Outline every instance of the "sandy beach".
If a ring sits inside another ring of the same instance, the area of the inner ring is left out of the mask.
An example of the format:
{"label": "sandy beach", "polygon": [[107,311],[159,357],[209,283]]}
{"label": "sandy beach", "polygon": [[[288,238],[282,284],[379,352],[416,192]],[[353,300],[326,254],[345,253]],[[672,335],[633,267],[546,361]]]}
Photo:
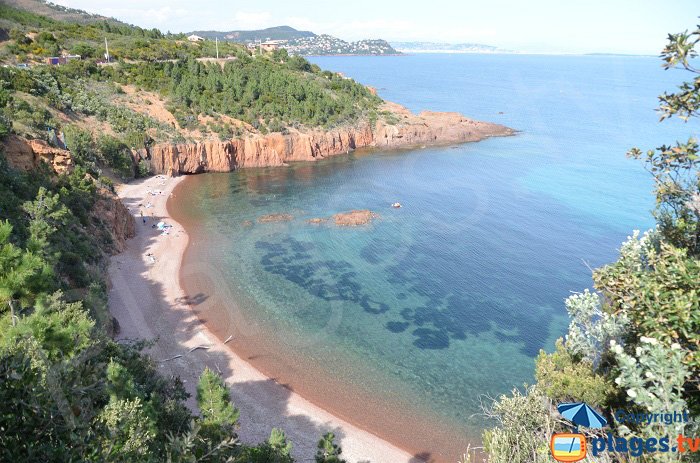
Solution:
{"label": "sandy beach", "polygon": [[[167,202],[177,185],[184,177],[173,178],[158,176],[122,185],[118,188],[118,195],[136,219],[136,236],[127,242],[127,250],[111,259],[109,274],[111,285],[109,295],[110,310],[119,323],[118,339],[147,339],[156,341],[148,352],[155,360],[162,375],[179,375],[191,396],[188,403],[196,411],[194,396],[198,377],[206,366],[219,372],[230,387],[232,399],[241,412],[239,436],[244,443],[257,443],[266,439],[274,426],[283,429],[294,444],[293,455],[299,461],[313,460],[318,439],[324,432],[334,431],[343,450],[343,457],[351,462],[399,463],[423,461],[372,434],[336,417],[261,373],[227,347],[225,341],[214,336],[190,309],[193,303],[182,290],[179,279],[179,271],[188,240],[185,230],[168,215]],[[153,226],[163,221],[168,226],[162,231]]]}

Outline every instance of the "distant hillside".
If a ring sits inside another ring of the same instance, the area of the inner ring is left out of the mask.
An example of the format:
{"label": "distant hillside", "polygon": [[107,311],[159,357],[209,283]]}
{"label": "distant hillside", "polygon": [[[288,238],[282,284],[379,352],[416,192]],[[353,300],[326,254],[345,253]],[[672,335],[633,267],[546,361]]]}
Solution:
{"label": "distant hillside", "polygon": [[281,45],[291,54],[298,55],[383,55],[400,54],[387,41],[379,39],[367,39],[354,42],[348,42],[333,36],[325,34],[318,35],[310,31],[300,31],[288,26],[278,26],[260,30],[223,32],[219,31],[194,31],[188,34],[194,34],[206,38],[245,43],[250,43],[269,40],[284,41]]}
{"label": "distant hillside", "polygon": [[249,42],[271,40],[290,40],[307,37],[316,37],[315,33],[308,31],[300,31],[288,26],[277,26],[264,29],[245,31],[231,31],[227,32],[213,31],[195,31],[190,33],[211,39],[218,38],[220,40],[226,40],[245,43]]}
{"label": "distant hillside", "polygon": [[125,25],[127,24],[112,18],[86,12],[82,10],[75,9],[40,0],[0,0],[3,5],[38,14],[44,17],[50,18],[55,20],[83,24],[98,21],[107,21],[111,23]]}
{"label": "distant hillside", "polygon": [[399,51],[411,53],[501,53],[510,52],[509,50],[505,50],[494,46],[476,43],[461,43],[457,44],[436,42],[391,42],[392,46]]}
{"label": "distant hillside", "polygon": [[[0,109],[0,136],[12,130],[28,139],[46,138],[47,127],[63,129],[71,125],[96,134],[108,133],[127,146],[142,146],[146,135],[155,142],[180,142],[184,140],[228,139],[235,135],[262,135],[272,132],[336,127],[382,117],[376,108],[382,102],[365,87],[336,73],[324,71],[298,56],[290,56],[282,50],[249,50],[245,45],[231,41],[220,42],[217,47],[212,40],[190,42],[181,34],[165,34],[155,29],[147,29],[97,20],[79,25],[47,17],[0,3],[0,30],[10,31],[0,45],[0,105],[12,105]],[[104,56],[104,40],[109,44],[109,63]],[[7,98],[8,84],[12,89],[12,99]],[[52,56],[54,65],[46,66]]]}

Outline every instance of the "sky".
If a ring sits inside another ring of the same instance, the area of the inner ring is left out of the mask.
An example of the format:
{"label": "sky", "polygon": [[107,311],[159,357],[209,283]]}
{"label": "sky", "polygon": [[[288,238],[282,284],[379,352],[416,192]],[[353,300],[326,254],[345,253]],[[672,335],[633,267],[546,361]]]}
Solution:
{"label": "sky", "polygon": [[664,46],[667,34],[693,28],[699,23],[700,2],[693,0],[442,0],[421,1],[373,0],[240,1],[212,0],[52,0],[59,4],[113,17],[138,26],[174,32],[187,32],[195,30],[245,30],[284,25],[318,33],[327,33],[346,40],[381,38],[391,41],[477,42],[523,52],[544,53],[586,53],[595,52],[641,54],[657,54]]}

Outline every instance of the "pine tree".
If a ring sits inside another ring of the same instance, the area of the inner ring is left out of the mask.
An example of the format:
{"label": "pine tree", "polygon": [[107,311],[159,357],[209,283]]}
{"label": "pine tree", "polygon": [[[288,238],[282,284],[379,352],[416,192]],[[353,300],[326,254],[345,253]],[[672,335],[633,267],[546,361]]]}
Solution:
{"label": "pine tree", "polygon": [[51,237],[59,228],[67,224],[70,212],[65,205],[61,204],[59,194],[53,194],[44,187],[40,187],[35,200],[24,202],[23,209],[30,217],[29,229],[30,235],[27,245],[27,249],[32,252],[45,258],[49,258],[49,241]]}
{"label": "pine tree", "polygon": [[273,428],[267,442],[272,449],[280,456],[290,456],[292,447],[292,443],[288,442],[287,437],[284,431],[277,428]]}
{"label": "pine tree", "polygon": [[316,463],[346,463],[346,461],[340,458],[342,451],[342,449],[334,442],[335,436],[333,432],[327,432],[319,441],[317,447],[318,449],[315,457]]}
{"label": "pine tree", "polygon": [[50,270],[42,258],[30,252],[25,251],[8,242],[13,228],[8,221],[0,222],[0,304],[10,309],[13,324],[15,324],[18,313],[23,304],[32,302],[49,277]]}
{"label": "pine tree", "polygon": [[202,417],[201,421],[203,433],[215,437],[220,437],[235,435],[234,430],[237,424],[239,417],[239,410],[235,408],[231,401],[228,389],[220,376],[206,367],[200,378],[197,388],[197,401]]}

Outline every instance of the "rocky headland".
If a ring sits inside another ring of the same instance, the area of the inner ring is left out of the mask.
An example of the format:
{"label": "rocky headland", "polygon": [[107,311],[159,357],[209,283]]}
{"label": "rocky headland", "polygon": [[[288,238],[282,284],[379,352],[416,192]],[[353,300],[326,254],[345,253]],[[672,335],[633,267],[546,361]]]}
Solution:
{"label": "rocky headland", "polygon": [[255,134],[223,141],[213,140],[182,144],[156,144],[139,155],[149,161],[153,172],[172,176],[210,172],[229,172],[240,168],[278,166],[297,161],[313,161],[340,154],[345,154],[358,148],[373,147],[384,149],[392,149],[479,141],[488,137],[513,135],[514,131],[507,127],[497,124],[472,120],[458,113],[425,111],[415,115],[403,106],[393,103],[384,103],[381,110],[392,115],[392,123],[380,119],[373,123],[366,119],[354,125],[325,131],[320,129],[304,131],[291,130],[287,133]]}

